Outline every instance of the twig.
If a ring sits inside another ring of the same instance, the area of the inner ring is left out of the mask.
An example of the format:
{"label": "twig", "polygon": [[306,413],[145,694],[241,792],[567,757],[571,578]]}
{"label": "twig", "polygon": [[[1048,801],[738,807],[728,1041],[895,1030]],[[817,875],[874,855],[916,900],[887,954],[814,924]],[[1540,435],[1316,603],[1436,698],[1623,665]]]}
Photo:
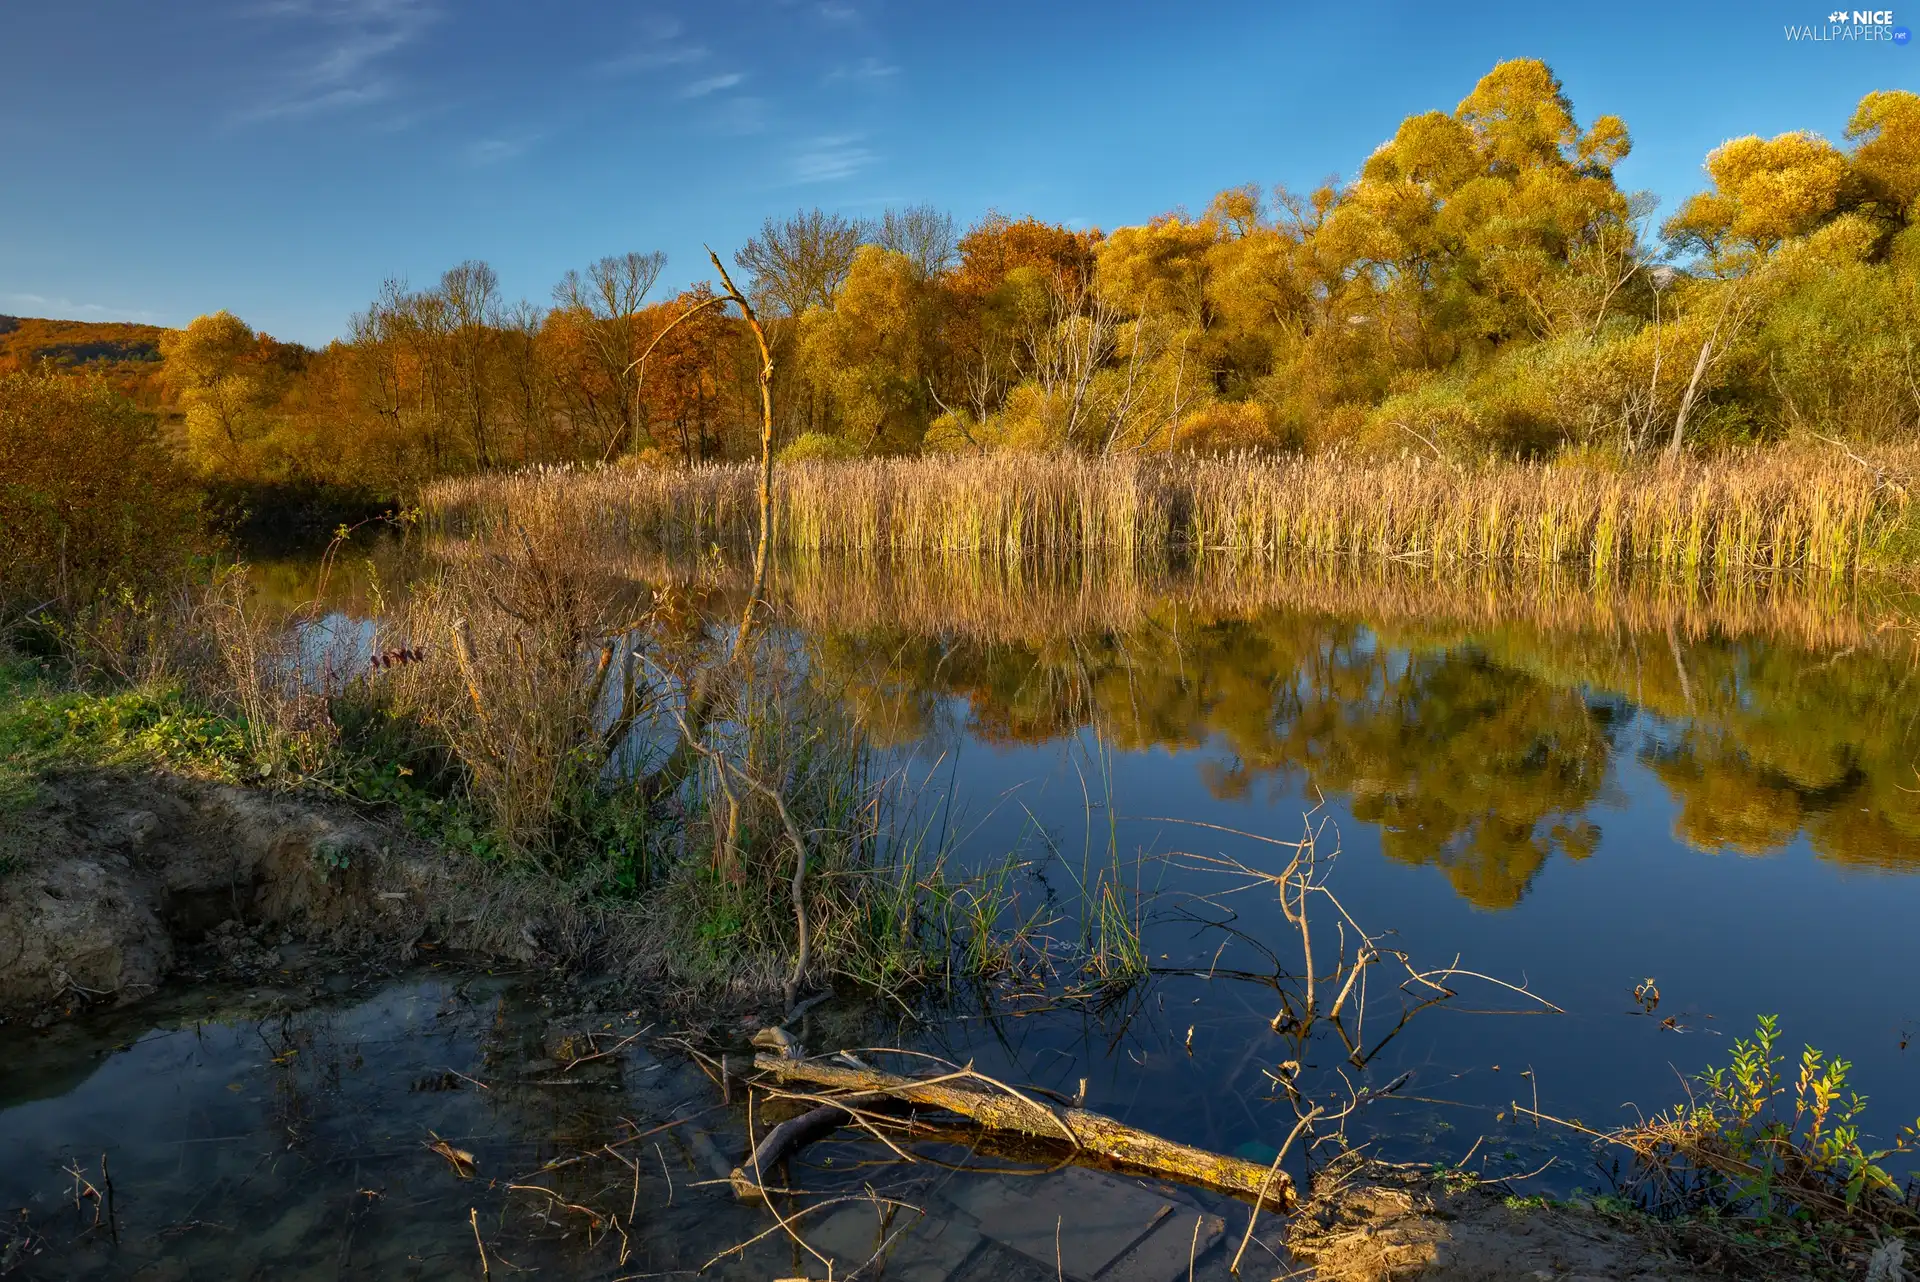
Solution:
{"label": "twig", "polygon": [[513,1183],[509,1183],[506,1187],[511,1191],[530,1191],[542,1193],[564,1208],[578,1212],[588,1217],[595,1228],[603,1221],[601,1214],[585,1206],[568,1202],[555,1191],[540,1185]]}
{"label": "twig", "polygon": [[1436,976],[1447,978],[1462,976],[1479,979],[1507,989],[1538,1003],[1553,1013],[1565,1014],[1564,1009],[1524,987],[1499,980],[1481,973],[1452,967],[1439,970],[1413,973],[1413,978],[1433,988],[1451,992],[1442,985],[1433,982],[1431,977]]}
{"label": "twig", "polygon": [[[782,1221],[774,1226],[766,1229],[747,1240],[718,1253],[695,1271],[702,1273],[727,1256],[743,1252],[748,1248],[783,1228],[792,1232],[788,1221]],[[831,1206],[860,1201],[877,1201],[893,1206],[907,1206],[907,1204],[887,1199],[876,1199],[871,1195],[862,1197],[845,1196],[823,1200],[797,1209],[791,1217],[795,1222],[805,1215]],[[910,1206],[906,1209],[919,1209]]]}
{"label": "twig", "polygon": [[479,1252],[483,1271],[483,1278],[490,1277],[490,1267],[477,1222],[477,1208],[470,1208],[470,1223]]}
{"label": "twig", "polygon": [[791,883],[791,893],[796,921],[797,947],[794,967],[784,987],[784,1001],[791,1021],[800,984],[810,961],[810,932],[804,892],[807,857],[805,841],[780,794],[774,789],[727,759],[716,749],[695,737],[676,709],[674,715],[688,746],[714,763],[724,779],[728,771],[747,786],[772,801],[794,851],[794,868]]}
{"label": "twig", "polygon": [[622,1049],[648,1032],[652,1026],[650,1025],[621,1040],[607,1050],[599,1051],[570,1060],[561,1070],[563,1073],[571,1071],[579,1065],[616,1054]]}
{"label": "twig", "polygon": [[1311,1124],[1323,1111],[1322,1106],[1316,1106],[1300,1118],[1277,1153],[1259,1190],[1241,1243],[1228,1269],[1237,1276],[1241,1259],[1252,1237],[1259,1213],[1263,1207],[1267,1188],[1275,1176],[1286,1153],[1300,1132]]}

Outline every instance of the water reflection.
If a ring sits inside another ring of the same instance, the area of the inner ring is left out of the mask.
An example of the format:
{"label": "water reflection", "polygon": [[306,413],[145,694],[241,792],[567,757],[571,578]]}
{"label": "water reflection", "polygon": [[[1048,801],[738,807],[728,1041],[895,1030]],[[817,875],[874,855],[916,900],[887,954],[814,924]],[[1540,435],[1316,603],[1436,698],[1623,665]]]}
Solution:
{"label": "water reflection", "polygon": [[[1672,835],[1694,850],[1777,853],[1804,835],[1817,855],[1846,866],[1903,871],[1920,866],[1920,716],[1915,716],[1914,598],[1903,590],[1778,576],[1718,581],[1589,582],[1577,573],[1501,574],[1320,562],[1279,570],[1210,564],[1149,574],[1095,561],[1027,567],[940,560],[906,563],[802,560],[783,565],[774,582],[784,618],[803,637],[821,681],[855,708],[866,731],[884,746],[969,739],[1002,747],[1049,744],[1093,728],[1116,750],[1187,752],[1208,793],[1224,802],[1316,793],[1344,798],[1355,818],[1378,826],[1383,853],[1406,864],[1440,866],[1460,896],[1483,909],[1512,908],[1550,857],[1586,858],[1597,848],[1609,783],[1624,760],[1639,762],[1675,807]],[[379,530],[343,544],[323,570],[318,549],[255,564],[260,594],[292,606],[321,591],[334,626],[379,612],[439,560],[485,554],[466,540],[410,541]],[[672,561],[637,549],[584,549],[612,578],[642,588],[671,580],[723,598],[744,590],[741,567]]]}
{"label": "water reflection", "polygon": [[1609,782],[1624,756],[1644,764],[1678,807],[1674,835],[1695,849],[1770,854],[1804,834],[1817,854],[1840,863],[1891,870],[1920,867],[1920,816],[1911,649],[1903,640],[1871,640],[1827,654],[1783,638],[1732,635],[1710,624],[1683,636],[1674,626],[1553,631],[1528,621],[1409,620],[1282,607],[1212,618],[1185,604],[1147,612],[1130,629],[1028,641],[813,625],[813,654],[823,682],[845,692],[876,736],[897,743],[951,735],[962,707],[967,734],[992,744],[1040,744],[1095,728],[1119,751],[1200,749],[1191,761],[1211,796],[1227,801],[1314,791],[1344,798],[1354,818],[1379,826],[1382,852],[1405,863],[1439,865],[1459,894],[1481,908],[1511,908],[1554,853],[1581,860],[1595,852]]}

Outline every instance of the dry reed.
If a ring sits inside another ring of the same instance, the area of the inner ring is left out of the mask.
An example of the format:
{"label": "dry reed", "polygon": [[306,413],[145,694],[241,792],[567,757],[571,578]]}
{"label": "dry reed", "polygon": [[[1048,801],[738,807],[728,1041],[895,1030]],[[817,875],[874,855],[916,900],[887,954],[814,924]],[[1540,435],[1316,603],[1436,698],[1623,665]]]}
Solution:
{"label": "dry reed", "polygon": [[[1265,564],[1305,555],[1438,563],[1579,565],[1602,581],[1638,565],[1691,574],[1787,569],[1836,575],[1889,564],[1908,552],[1908,486],[1920,452],[1905,448],[1868,459],[1827,451],[1783,447],[1621,470],[1576,463],[1491,462],[1463,471],[1416,457],[1373,463],[1337,455],[1207,458],[1004,454],[980,458],[907,458],[787,465],[776,482],[776,539],[785,550],[872,558],[907,554],[1042,563],[1089,550],[1136,569],[1160,565],[1171,556]],[[723,465],[671,471],[546,469],[444,480],[427,489],[423,503],[441,532],[486,536],[521,528],[542,537],[682,550],[743,546],[757,520],[754,468]]]}
{"label": "dry reed", "polygon": [[[1911,632],[1914,620],[1903,592],[1864,589],[1820,575],[1751,573],[1685,577],[1654,571],[1610,576],[1598,582],[1581,566],[1443,565],[1321,557],[1268,565],[1210,558],[1192,566],[1139,567],[1101,556],[1062,558],[1038,567],[1018,561],[909,556],[850,561],[840,556],[788,554],[771,589],[784,618],[812,632],[835,633],[884,632],[982,643],[1043,646],[1099,634],[1125,634],[1184,615],[1203,620],[1252,619],[1279,609],[1365,619],[1375,624],[1476,628],[1525,623],[1553,633],[1672,633],[1687,643],[1713,636],[1762,639],[1825,652],[1866,645],[1885,632]],[[576,545],[571,557],[609,578],[641,583],[694,582],[729,599],[745,593],[749,580],[742,568],[623,546]],[[490,545],[476,539],[438,540],[433,555],[451,563],[485,558]]]}

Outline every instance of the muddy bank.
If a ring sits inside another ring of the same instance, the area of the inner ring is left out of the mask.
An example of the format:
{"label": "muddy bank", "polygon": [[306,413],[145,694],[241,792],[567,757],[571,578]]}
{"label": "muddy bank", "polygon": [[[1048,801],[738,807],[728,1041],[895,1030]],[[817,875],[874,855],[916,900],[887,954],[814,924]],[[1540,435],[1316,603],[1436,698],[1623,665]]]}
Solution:
{"label": "muddy bank", "polygon": [[[474,862],[424,847],[401,830],[343,806],[154,772],[82,771],[42,780],[32,805],[0,817],[0,843],[8,854],[0,872],[0,1019],[45,1022],[90,1004],[127,1002],[150,994],[187,959],[224,964],[229,972],[270,971],[317,948],[342,965],[357,957],[402,964],[431,949],[575,970],[612,957],[630,978],[644,971],[648,950],[631,946],[642,924],[570,902],[564,893],[509,879]],[[609,942],[624,933],[628,946],[614,950]]]}
{"label": "muddy bank", "polygon": [[1701,1282],[1724,1275],[1698,1271],[1645,1229],[1625,1226],[1586,1208],[1515,1200],[1502,1186],[1439,1177],[1430,1170],[1342,1161],[1315,1183],[1314,1195],[1289,1224],[1284,1241],[1291,1255],[1323,1282]]}

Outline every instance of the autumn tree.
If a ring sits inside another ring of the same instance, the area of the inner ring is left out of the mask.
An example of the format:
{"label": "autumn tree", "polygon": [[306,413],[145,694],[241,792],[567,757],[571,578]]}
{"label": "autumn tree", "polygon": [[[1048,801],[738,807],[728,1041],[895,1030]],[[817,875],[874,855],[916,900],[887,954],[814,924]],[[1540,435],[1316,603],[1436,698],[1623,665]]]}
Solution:
{"label": "autumn tree", "polygon": [[860,248],[830,310],[814,309],[803,318],[799,351],[805,378],[829,396],[840,437],[861,451],[884,451],[918,447],[931,415],[930,378],[938,359],[938,330],[944,298],[918,262],[905,253],[875,245]]}
{"label": "autumn tree", "polygon": [[[580,402],[591,414],[610,407],[613,417],[607,428],[627,441],[630,449],[638,450],[645,444],[646,432],[641,413],[639,354],[640,317],[647,298],[665,266],[666,256],[658,251],[634,252],[597,259],[584,274],[569,270],[554,290],[554,301],[582,339],[591,358],[592,382]],[[604,387],[604,396],[593,395]]]}
{"label": "autumn tree", "polygon": [[[206,532],[200,494],[161,442],[154,420],[101,381],[50,374],[0,374],[0,529],[5,530],[6,554],[0,558],[0,620],[11,623],[14,612],[44,607],[59,614],[85,607],[103,591],[121,587],[149,591],[183,568],[188,557],[202,547]],[[223,321],[198,328],[201,339],[232,333]]]}
{"label": "autumn tree", "polygon": [[1706,166],[1712,189],[1691,197],[1665,226],[1665,234],[1682,250],[1696,250],[1720,261],[1742,252],[1764,254],[1786,240],[1809,233],[1840,210],[1850,179],[1848,157],[1820,136],[1801,130],[1766,139],[1749,136],[1724,143],[1708,156]]}
{"label": "autumn tree", "polygon": [[736,323],[715,303],[712,288],[703,282],[668,302],[648,309],[644,314],[646,339],[650,345],[656,336],[643,393],[648,417],[668,434],[687,464],[705,461],[721,455],[728,429],[741,430],[745,419],[743,349],[746,340]]}
{"label": "autumn tree", "polygon": [[167,378],[178,394],[185,416],[187,453],[196,469],[206,475],[251,476],[260,469],[259,448],[273,426],[266,409],[282,391],[289,369],[274,358],[278,346],[225,310],[196,318],[183,330],[169,332],[160,342]]}
{"label": "autumn tree", "polygon": [[448,355],[458,419],[467,435],[474,462],[482,472],[494,466],[492,363],[489,358],[504,316],[496,272],[485,262],[470,259],[443,273],[434,303],[444,317]]}
{"label": "autumn tree", "polygon": [[1871,92],[1863,97],[1850,119],[1845,136],[1855,144],[1851,159],[1858,184],[1856,191],[1863,205],[1897,228],[1920,223],[1920,94],[1905,90]]}

